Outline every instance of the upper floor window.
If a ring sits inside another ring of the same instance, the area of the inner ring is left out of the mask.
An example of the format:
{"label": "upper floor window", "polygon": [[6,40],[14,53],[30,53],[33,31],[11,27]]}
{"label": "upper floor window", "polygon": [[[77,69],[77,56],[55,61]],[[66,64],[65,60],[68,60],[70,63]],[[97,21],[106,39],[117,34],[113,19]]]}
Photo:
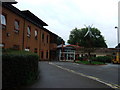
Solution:
{"label": "upper floor window", "polygon": [[3,15],[2,13],[1,18],[2,29],[6,29],[6,26],[7,22],[6,24],[7,19],[6,21],[6,15]]}
{"label": "upper floor window", "polygon": [[39,31],[35,30],[35,39],[39,38],[38,37],[38,32]]}
{"label": "upper floor window", "polygon": [[49,43],[49,36],[47,34],[47,43]]}
{"label": "upper floor window", "polygon": [[30,37],[31,31],[31,27],[29,25],[27,28],[27,36]]}
{"label": "upper floor window", "polygon": [[15,26],[15,32],[18,33],[19,31],[19,21],[15,20],[14,24]]}
{"label": "upper floor window", "polygon": [[42,43],[44,40],[44,33],[42,33]]}

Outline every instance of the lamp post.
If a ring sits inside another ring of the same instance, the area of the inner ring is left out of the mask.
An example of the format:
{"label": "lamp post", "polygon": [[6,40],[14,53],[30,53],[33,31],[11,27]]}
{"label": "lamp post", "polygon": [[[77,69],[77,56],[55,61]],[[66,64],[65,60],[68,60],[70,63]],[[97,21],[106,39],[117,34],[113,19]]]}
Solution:
{"label": "lamp post", "polygon": [[116,25],[115,29],[117,29],[117,32],[118,36],[117,34],[118,42],[117,42],[119,45],[119,36],[120,38],[119,33],[119,29]]}
{"label": "lamp post", "polygon": [[119,43],[120,43],[119,39],[120,39],[119,35],[120,31],[119,33],[119,27],[115,27],[116,30],[117,28],[117,34],[118,34],[117,36],[118,40],[118,44],[117,48],[118,50],[117,57],[116,57],[118,61],[118,64],[120,62],[119,59],[120,55],[119,57],[119,48],[120,50]]}

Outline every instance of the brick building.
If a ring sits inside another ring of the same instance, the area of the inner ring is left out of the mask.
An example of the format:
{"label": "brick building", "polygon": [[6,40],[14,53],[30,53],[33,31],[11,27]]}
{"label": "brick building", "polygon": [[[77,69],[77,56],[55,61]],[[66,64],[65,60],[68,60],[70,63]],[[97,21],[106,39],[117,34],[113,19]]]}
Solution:
{"label": "brick building", "polygon": [[57,43],[55,42],[57,38],[59,36],[53,33],[45,28],[43,27],[48,25],[32,13],[28,10],[24,11],[21,11],[12,5],[12,4],[16,4],[17,2],[14,3],[2,3],[2,12],[1,16],[2,34],[2,44],[1,44],[3,48],[14,48],[14,49],[30,51],[36,53],[40,56],[40,60],[48,60],[53,59],[53,56],[50,56],[53,52],[54,54],[57,47]]}

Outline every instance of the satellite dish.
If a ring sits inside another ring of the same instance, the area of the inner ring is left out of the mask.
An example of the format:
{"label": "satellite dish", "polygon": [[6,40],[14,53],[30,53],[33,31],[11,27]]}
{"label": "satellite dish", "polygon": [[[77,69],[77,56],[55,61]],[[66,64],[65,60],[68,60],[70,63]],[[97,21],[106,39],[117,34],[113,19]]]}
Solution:
{"label": "satellite dish", "polygon": [[87,28],[88,28],[88,30],[86,34],[83,36],[85,37],[89,34],[90,37],[94,37],[94,36],[91,31],[91,27],[93,26],[93,23],[90,27],[90,24],[88,27],[85,25],[83,25]]}

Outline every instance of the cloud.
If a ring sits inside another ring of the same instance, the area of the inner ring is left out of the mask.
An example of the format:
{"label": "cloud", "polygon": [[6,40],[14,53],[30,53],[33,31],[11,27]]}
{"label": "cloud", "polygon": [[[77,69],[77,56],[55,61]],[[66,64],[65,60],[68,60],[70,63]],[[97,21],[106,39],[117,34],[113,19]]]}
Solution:
{"label": "cloud", "polygon": [[75,27],[80,28],[84,27],[84,24],[89,25],[91,25],[92,24],[100,30],[104,36],[107,43],[109,47],[114,47],[116,43],[117,39],[116,38],[116,32],[114,28],[118,23],[117,18],[118,20],[118,1],[120,0],[34,0],[34,2],[31,0],[17,0],[18,2],[17,6],[16,4],[15,6],[21,9],[21,10],[28,9],[41,19],[46,22],[49,26],[47,28],[55,33],[59,35],[66,41],[68,40],[69,36],[71,30],[75,28]]}

